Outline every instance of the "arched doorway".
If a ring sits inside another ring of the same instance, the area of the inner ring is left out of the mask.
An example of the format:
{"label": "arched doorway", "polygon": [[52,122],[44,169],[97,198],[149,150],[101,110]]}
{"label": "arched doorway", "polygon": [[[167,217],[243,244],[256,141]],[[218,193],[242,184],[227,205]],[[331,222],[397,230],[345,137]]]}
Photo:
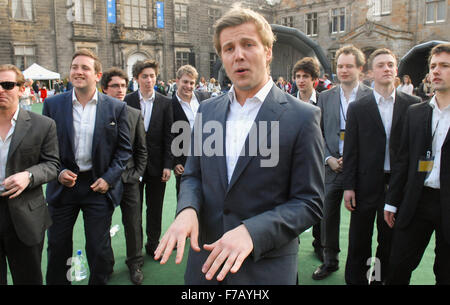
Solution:
{"label": "arched doorway", "polygon": [[132,73],[132,68],[135,63],[140,60],[144,60],[149,58],[146,54],[139,52],[137,52],[132,54],[127,58],[126,71],[129,78],[131,80],[133,76]]}

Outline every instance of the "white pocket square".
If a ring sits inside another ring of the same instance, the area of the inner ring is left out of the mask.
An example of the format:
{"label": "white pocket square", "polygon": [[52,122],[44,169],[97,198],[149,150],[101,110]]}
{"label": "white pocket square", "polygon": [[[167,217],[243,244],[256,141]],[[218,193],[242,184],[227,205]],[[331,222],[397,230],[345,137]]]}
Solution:
{"label": "white pocket square", "polygon": [[117,125],[114,123],[116,122],[112,122],[108,125],[113,126]]}

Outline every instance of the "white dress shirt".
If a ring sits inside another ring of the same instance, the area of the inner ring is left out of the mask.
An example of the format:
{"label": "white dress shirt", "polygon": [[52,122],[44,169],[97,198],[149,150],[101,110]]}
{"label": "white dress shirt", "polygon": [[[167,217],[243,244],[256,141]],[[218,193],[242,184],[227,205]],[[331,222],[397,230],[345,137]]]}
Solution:
{"label": "white dress shirt", "polygon": [[97,105],[98,101],[98,93],[97,88],[91,101],[88,102],[84,108],[76,98],[75,90],[73,90],[72,100],[73,110],[74,142],[75,148],[75,160],[81,172],[92,170],[92,146],[95,127]]}
{"label": "white dress shirt", "polygon": [[2,184],[7,177],[6,176],[6,165],[10,146],[12,137],[15,130],[16,123],[20,107],[17,107],[17,109],[14,114],[12,119],[11,120],[11,127],[5,139],[4,139],[0,137],[0,192],[3,192],[5,189],[3,185]]}
{"label": "white dress shirt", "polygon": [[192,95],[190,102],[183,101],[178,95],[176,92],[176,96],[188,120],[192,131],[194,124],[196,115],[198,111],[199,105],[199,103],[194,93]]}
{"label": "white dress shirt", "polygon": [[153,107],[156,94],[154,89],[153,92],[152,96],[148,99],[144,99],[139,89],[139,94],[141,110],[141,113],[144,120],[144,125],[146,133],[148,130],[151,118],[152,112]]}
{"label": "white dress shirt", "polygon": [[[348,107],[350,104],[356,100],[357,92],[359,88],[359,82],[352,90],[350,95],[348,99],[345,97],[345,95],[344,91],[340,85],[340,129],[345,131],[346,127],[347,113]],[[341,156],[343,155],[344,145],[344,140],[339,139],[339,152]]]}
{"label": "white dress shirt", "polygon": [[385,156],[384,163],[384,172],[390,172],[390,160],[389,147],[390,137],[392,125],[394,104],[395,102],[395,92],[396,94],[395,88],[387,99],[383,98],[375,89],[373,91],[374,95],[382,121],[385,130],[386,138]]}
{"label": "white dress shirt", "polygon": [[[312,93],[310,97],[308,102],[313,105],[316,105],[317,104],[317,100],[316,89],[315,91],[313,88]],[[305,102],[307,102],[302,100],[300,95],[300,91],[298,91],[297,94],[297,98],[302,101]]]}
{"label": "white dress shirt", "polygon": [[433,108],[432,121],[432,135],[434,135],[432,142],[432,156],[434,156],[434,164],[432,169],[430,173],[426,179],[424,185],[428,187],[436,189],[440,189],[440,175],[441,153],[442,147],[445,140],[450,127],[450,105],[441,110],[438,106],[436,102],[436,96],[434,96],[430,102],[430,104]]}
{"label": "white dress shirt", "polygon": [[227,169],[228,183],[230,183],[232,175],[248,135],[258,113],[263,103],[274,84],[271,78],[265,85],[265,86],[258,91],[255,96],[246,100],[243,106],[240,105],[236,98],[234,87],[233,85],[228,94],[230,101],[229,110],[226,123],[226,157]]}

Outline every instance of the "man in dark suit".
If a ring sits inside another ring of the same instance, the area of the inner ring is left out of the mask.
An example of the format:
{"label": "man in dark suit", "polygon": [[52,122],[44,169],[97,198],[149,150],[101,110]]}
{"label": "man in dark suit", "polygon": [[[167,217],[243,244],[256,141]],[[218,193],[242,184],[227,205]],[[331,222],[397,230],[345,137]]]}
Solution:
{"label": "man in dark suit", "polygon": [[56,178],[59,165],[56,127],[54,121],[40,115],[19,108],[19,99],[25,89],[24,85],[25,81],[24,76],[18,68],[12,65],[0,65],[0,212],[0,285],[7,285],[7,259],[14,284],[42,285],[41,259],[45,232],[52,222],[43,196],[42,185]]}
{"label": "man in dark suit", "polygon": [[50,182],[47,186],[47,199],[53,223],[48,232],[48,253],[47,284],[71,284],[66,275],[69,267],[65,264],[72,255],[72,240],[73,226],[81,209],[83,213],[86,241],[86,252],[90,273],[89,284],[106,284],[113,269],[113,257],[109,232],[114,209],[121,201],[123,190],[121,176],[131,155],[127,117],[126,104],[96,91],[96,85],[102,74],[101,63],[93,52],[86,49],[82,49],[74,53],[70,70],[70,79],[74,86],[73,90],[48,99],[44,102],[43,114],[55,120],[58,134],[61,169],[57,180]]}
{"label": "man in dark suit", "polygon": [[[391,166],[397,159],[405,113],[410,105],[420,102],[419,98],[395,91],[394,80],[397,74],[397,63],[395,55],[389,49],[380,49],[373,52],[369,59],[369,67],[373,70],[374,84],[373,94],[369,94],[349,105],[347,113],[347,120],[344,144],[344,155],[343,182],[345,207],[351,212],[349,235],[349,242],[345,276],[347,284],[380,284],[386,279],[392,232],[384,221],[384,206],[385,192],[389,182]],[[376,216],[378,246],[376,253],[374,278],[368,271],[372,258],[372,238],[375,216]]]}
{"label": "man in dark suit", "polygon": [[[174,123],[186,122],[185,127],[189,126],[189,132],[193,128],[195,119],[200,103],[210,97],[210,93],[205,91],[194,91],[196,82],[198,78],[198,72],[193,66],[185,65],[178,69],[176,79],[177,91],[173,94],[172,99],[173,117]],[[184,144],[186,143],[180,142],[180,146],[171,148],[174,155],[174,164],[173,168],[176,179],[176,184],[177,198],[178,198],[181,176],[183,174],[187,156],[183,154]],[[175,139],[182,134],[183,129],[172,132],[173,139]],[[175,154],[175,150],[180,153]]]}
{"label": "man in dark suit", "polygon": [[[140,185],[145,171],[147,159],[147,151],[146,147],[144,123],[140,111],[127,105],[128,122],[130,131],[130,142],[132,149],[132,156],[127,163],[126,168],[122,175],[122,179],[124,186],[123,194],[120,206],[122,213],[122,221],[124,226],[127,254],[126,263],[129,269],[131,282],[137,285],[141,284],[144,278],[142,268],[144,261],[142,253],[143,242],[142,221],[142,205],[140,193]],[[128,78],[124,71],[118,68],[112,68],[102,74],[101,86],[104,93],[121,101],[126,97]]]}
{"label": "man in dark suit", "polygon": [[146,229],[147,241],[145,245],[146,253],[152,257],[158,244],[161,233],[162,212],[166,183],[170,178],[171,170],[173,163],[173,158],[171,152],[171,144],[172,140],[171,129],[173,118],[172,104],[171,100],[157,92],[154,89],[159,70],[159,64],[153,60],[137,61],[133,67],[133,76],[139,84],[139,90],[129,94],[125,98],[125,102],[130,106],[140,110],[143,118],[146,135],[147,149],[147,164],[143,180],[141,184],[141,202],[143,197],[145,186],[145,199],[147,207],[146,214]]}
{"label": "man in dark suit", "polygon": [[[191,244],[185,277],[185,284],[289,284],[296,285],[298,266],[298,235],[320,220],[324,186],[323,143],[320,131],[320,110],[316,107],[300,102],[274,85],[269,72],[274,36],[270,26],[262,15],[236,5],[216,23],[214,38],[216,49],[233,84],[230,93],[208,100],[200,105],[192,138],[192,151],[188,158],[182,179],[176,219],[161,240],[154,257],[164,264],[176,245],[177,249],[176,264],[182,260],[186,238],[190,236]],[[266,144],[272,149],[268,154],[261,152]],[[217,134],[212,135],[207,131],[213,127]],[[196,129],[207,133],[195,134]],[[211,142],[210,137],[214,137],[216,141]]]}
{"label": "man in dark suit", "polygon": [[436,94],[431,101],[417,105],[411,106],[406,115],[398,161],[393,164],[392,177],[390,183],[390,188],[386,199],[385,214],[385,219],[389,226],[394,228],[394,232],[387,284],[409,284],[411,274],[419,264],[433,232],[436,238],[434,271],[436,279],[436,284],[450,285],[450,172],[450,43],[436,45],[431,51],[431,55],[429,59],[430,77]]}
{"label": "man in dark suit", "polygon": [[[311,57],[305,57],[297,61],[292,70],[293,79],[295,80],[295,85],[297,89],[292,95],[298,98],[299,100],[316,106],[317,104],[318,92],[314,89],[314,84],[318,79],[320,73],[320,69],[318,61]],[[315,253],[318,259],[323,262],[323,251],[321,237],[321,232],[320,223],[313,225],[312,234],[314,239],[312,243]]]}
{"label": "man in dark suit", "polygon": [[344,139],[347,116],[347,111],[349,104],[362,97],[372,92],[370,88],[359,82],[359,76],[365,63],[365,57],[361,50],[351,45],[343,47],[336,52],[336,66],[337,74],[340,84],[332,89],[320,93],[318,100],[318,105],[322,112],[321,121],[321,127],[325,143],[325,187],[324,216],[321,222],[322,236],[322,244],[324,248],[324,263],[315,270],[312,276],[313,279],[318,280],[326,278],[333,272],[337,271],[339,267],[339,262],[338,257],[340,250],[339,242],[340,238],[340,220],[341,204],[344,190],[342,185],[343,179],[342,171],[343,169],[343,159]]}

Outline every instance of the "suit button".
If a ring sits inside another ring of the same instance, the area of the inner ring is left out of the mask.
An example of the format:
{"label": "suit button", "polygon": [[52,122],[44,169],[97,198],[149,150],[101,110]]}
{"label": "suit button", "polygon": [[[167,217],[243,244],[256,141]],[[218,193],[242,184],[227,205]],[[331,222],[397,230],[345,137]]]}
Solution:
{"label": "suit button", "polygon": [[228,209],[224,209],[223,212],[224,215],[226,215],[230,214],[230,210]]}

